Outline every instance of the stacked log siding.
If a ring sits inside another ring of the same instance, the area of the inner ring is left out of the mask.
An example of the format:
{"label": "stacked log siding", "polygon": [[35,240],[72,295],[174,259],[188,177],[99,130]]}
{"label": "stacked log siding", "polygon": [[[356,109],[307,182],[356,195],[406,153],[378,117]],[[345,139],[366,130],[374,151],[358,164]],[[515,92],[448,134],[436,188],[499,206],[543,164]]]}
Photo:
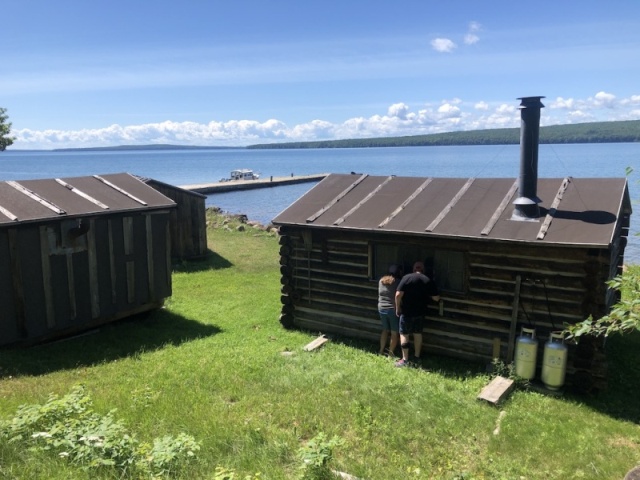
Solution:
{"label": "stacked log siding", "polygon": [[[538,247],[503,243],[499,246],[476,240],[450,240],[446,244],[448,249],[463,252],[466,260],[466,290],[464,294],[441,291],[442,307],[431,305],[424,332],[423,343],[426,354],[439,354],[483,362],[491,362],[498,351],[498,358],[507,363],[513,360],[514,332],[519,333],[522,327],[534,327],[540,340],[540,351],[550,332],[564,329],[564,325],[581,321],[591,315],[597,317],[606,313],[615,297],[610,296],[605,283],[612,269],[611,262],[618,263],[618,256],[608,249],[572,248],[545,245],[542,249]],[[380,331],[377,303],[377,279],[372,277],[371,257],[372,245],[378,242],[390,242],[389,236],[355,232],[309,231],[303,227],[281,226],[281,237],[282,297],[283,309],[281,320],[283,324],[322,333],[331,333],[377,341]],[[567,369],[570,378],[580,371],[580,382],[587,377],[593,386],[603,386],[605,381],[601,365],[596,361],[601,345],[597,344],[589,359],[574,366],[575,353]],[[398,235],[392,239],[396,242],[418,242],[425,246],[441,246],[440,240],[431,238],[409,238]],[[519,294],[516,302],[516,289],[519,282]]]}

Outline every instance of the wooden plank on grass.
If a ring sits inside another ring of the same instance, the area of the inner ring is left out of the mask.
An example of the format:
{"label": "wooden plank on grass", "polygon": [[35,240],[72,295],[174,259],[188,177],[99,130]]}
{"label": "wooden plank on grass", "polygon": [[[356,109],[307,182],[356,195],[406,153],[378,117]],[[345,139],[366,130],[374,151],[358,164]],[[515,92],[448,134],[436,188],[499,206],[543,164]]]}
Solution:
{"label": "wooden plank on grass", "polygon": [[497,375],[487,386],[485,386],[477,398],[483,400],[485,400],[493,404],[497,404],[507,397],[514,387],[514,381]]}
{"label": "wooden plank on grass", "polygon": [[308,351],[312,351],[318,348],[330,340],[328,338],[326,335],[321,335],[321,336],[317,338],[313,341],[306,345],[303,349],[303,350]]}

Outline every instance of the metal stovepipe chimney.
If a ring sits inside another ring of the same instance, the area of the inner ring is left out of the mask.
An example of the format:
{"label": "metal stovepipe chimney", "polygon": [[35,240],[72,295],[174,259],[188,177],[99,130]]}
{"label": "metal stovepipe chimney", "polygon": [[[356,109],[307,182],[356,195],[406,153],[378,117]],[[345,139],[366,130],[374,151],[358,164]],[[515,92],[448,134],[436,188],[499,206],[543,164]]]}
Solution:
{"label": "metal stovepipe chimney", "polygon": [[521,114],[520,147],[520,172],[518,182],[518,198],[514,201],[515,207],[512,219],[534,221],[539,217],[539,209],[538,205],[541,201],[537,196],[538,162],[538,154],[540,119],[540,110],[545,106],[541,103],[542,95],[532,97],[522,97],[520,106]]}

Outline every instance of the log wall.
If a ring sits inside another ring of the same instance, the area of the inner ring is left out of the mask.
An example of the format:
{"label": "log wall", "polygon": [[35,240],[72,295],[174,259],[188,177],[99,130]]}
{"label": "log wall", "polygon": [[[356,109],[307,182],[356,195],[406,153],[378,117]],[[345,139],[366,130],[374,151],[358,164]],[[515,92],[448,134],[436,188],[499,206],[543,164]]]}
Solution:
{"label": "log wall", "polygon": [[[441,292],[442,306],[431,306],[423,338],[423,351],[488,363],[497,356],[507,364],[513,360],[516,338],[522,327],[534,327],[540,341],[539,364],[542,360],[543,346],[550,332],[563,329],[565,324],[579,322],[591,315],[598,317],[604,315],[618,298],[616,293],[608,290],[605,282],[620,271],[626,238],[620,237],[609,250],[557,246],[544,244],[537,246],[482,240],[446,240],[445,244],[432,237],[398,236],[281,226],[280,254],[282,293],[281,323],[285,326],[378,341],[380,329],[377,308],[377,279],[372,278],[371,257],[374,243],[403,243],[463,252],[465,256],[467,287],[464,293]],[[604,358],[601,344],[596,341],[584,341],[579,346],[569,345],[568,383],[577,378],[583,386],[603,387],[606,381]]]}

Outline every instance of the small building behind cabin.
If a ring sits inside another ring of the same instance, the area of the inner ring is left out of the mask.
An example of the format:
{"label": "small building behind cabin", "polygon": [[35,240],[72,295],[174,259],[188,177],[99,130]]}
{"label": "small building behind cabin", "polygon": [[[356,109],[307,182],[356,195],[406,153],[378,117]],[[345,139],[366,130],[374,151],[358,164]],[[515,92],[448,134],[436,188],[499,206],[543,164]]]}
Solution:
{"label": "small building behind cabin", "polygon": [[175,202],[177,207],[170,212],[171,257],[175,261],[200,259],[207,256],[208,252],[206,226],[206,195],[148,178],[142,178],[141,180]]}

